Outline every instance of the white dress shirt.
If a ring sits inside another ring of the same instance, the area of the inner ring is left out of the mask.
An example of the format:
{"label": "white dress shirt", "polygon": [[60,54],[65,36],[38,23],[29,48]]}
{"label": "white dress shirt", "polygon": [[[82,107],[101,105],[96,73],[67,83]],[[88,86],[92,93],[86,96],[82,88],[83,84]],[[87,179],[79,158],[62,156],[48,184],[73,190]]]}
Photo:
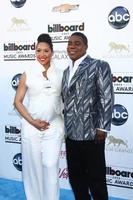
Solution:
{"label": "white dress shirt", "polygon": [[73,76],[78,68],[79,64],[84,60],[87,55],[86,53],[85,55],[80,58],[74,62],[74,66],[72,60],[69,60],[69,75],[68,86]]}

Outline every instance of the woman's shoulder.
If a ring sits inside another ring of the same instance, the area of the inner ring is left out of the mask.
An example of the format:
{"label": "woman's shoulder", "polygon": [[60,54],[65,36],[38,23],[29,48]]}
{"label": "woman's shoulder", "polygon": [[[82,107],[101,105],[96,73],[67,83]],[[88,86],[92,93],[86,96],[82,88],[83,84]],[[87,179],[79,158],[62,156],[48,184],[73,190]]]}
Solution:
{"label": "woman's shoulder", "polygon": [[26,73],[24,74],[31,75],[37,73],[38,69],[38,67],[37,66],[33,64],[33,65],[26,66],[24,72]]}
{"label": "woman's shoulder", "polygon": [[54,64],[53,66],[54,70],[58,77],[60,76],[62,79],[63,74],[63,70],[56,65]]}
{"label": "woman's shoulder", "polygon": [[63,74],[63,70],[60,68],[56,66],[55,65],[55,69],[57,73]]}

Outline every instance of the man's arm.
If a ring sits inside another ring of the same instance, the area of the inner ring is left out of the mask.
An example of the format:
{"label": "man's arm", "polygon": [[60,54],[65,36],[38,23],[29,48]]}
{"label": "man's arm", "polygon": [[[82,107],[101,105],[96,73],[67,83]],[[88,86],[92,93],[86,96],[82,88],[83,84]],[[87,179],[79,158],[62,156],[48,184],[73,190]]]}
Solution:
{"label": "man's arm", "polygon": [[114,102],[114,96],[112,80],[112,76],[110,67],[108,63],[103,61],[100,61],[98,66],[97,75],[97,83],[96,88],[97,86],[98,104],[98,121],[97,134],[95,135],[99,135],[103,138],[106,137],[106,133],[110,131],[111,127],[112,114],[112,110]]}

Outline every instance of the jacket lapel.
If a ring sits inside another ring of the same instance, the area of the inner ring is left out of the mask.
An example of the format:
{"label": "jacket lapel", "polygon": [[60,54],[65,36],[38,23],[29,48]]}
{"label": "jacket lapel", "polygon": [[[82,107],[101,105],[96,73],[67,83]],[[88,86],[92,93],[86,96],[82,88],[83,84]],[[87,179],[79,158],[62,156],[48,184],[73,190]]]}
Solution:
{"label": "jacket lapel", "polygon": [[64,79],[65,77],[64,82],[64,87],[67,88],[68,88],[68,83],[70,71],[69,72],[69,67],[68,67],[65,73]]}
{"label": "jacket lapel", "polygon": [[[89,67],[91,60],[90,56],[87,56],[79,65],[77,70],[76,71],[74,75],[70,81],[69,88],[70,88],[81,75],[83,73],[85,72],[83,71],[87,70],[85,69]],[[69,74],[68,77],[69,79]]]}

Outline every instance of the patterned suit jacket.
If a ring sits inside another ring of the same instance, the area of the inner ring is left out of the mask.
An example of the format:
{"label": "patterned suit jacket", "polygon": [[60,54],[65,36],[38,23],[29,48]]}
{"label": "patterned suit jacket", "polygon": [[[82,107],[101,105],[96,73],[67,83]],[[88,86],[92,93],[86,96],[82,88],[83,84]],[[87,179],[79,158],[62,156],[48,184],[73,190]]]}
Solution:
{"label": "patterned suit jacket", "polygon": [[93,140],[95,136],[97,128],[104,129],[110,131],[111,126],[112,112],[112,108],[114,100],[114,97],[112,81],[112,76],[109,64],[104,61],[94,59],[89,56],[87,56],[80,64],[77,69],[68,86],[69,72],[69,67],[64,71],[62,83],[62,95],[64,103],[64,112],[65,130],[66,134],[70,139],[77,140]]}

